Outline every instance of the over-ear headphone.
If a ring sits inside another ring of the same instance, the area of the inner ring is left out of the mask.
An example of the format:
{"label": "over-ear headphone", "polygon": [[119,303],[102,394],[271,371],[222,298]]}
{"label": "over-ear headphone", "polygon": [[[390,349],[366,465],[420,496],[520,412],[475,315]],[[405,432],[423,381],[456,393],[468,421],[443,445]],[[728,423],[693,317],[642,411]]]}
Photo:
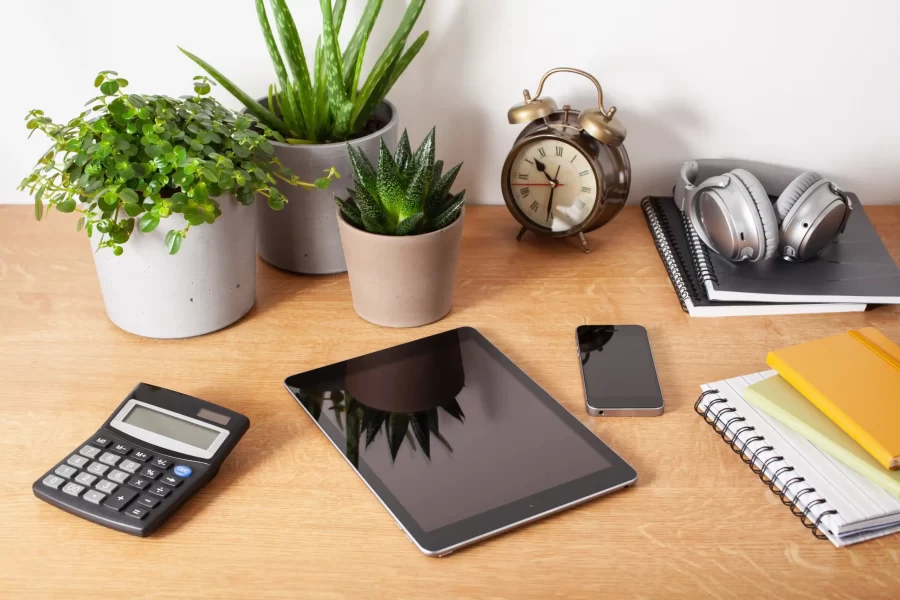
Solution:
{"label": "over-ear headphone", "polygon": [[[714,251],[731,261],[756,261],[778,256],[791,261],[805,261],[819,254],[843,232],[852,209],[852,204],[848,195],[832,182],[813,172],[805,172],[763,163],[718,159],[688,161],[682,167],[674,196],[681,210],[686,214],[701,240]],[[775,192],[778,197],[774,204],[766,191]]]}

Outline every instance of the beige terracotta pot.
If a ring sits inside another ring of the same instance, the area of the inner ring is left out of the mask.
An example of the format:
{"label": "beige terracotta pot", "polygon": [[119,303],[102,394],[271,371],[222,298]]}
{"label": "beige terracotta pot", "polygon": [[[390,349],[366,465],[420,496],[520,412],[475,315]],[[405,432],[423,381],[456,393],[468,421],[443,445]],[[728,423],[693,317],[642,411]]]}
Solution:
{"label": "beige terracotta pot", "polygon": [[455,278],[465,212],[464,208],[458,219],[443,229],[428,234],[409,236],[388,236],[369,233],[348,224],[338,210],[338,225],[347,266],[354,309],[365,320],[387,327],[416,327],[431,323],[444,317],[452,309]]}

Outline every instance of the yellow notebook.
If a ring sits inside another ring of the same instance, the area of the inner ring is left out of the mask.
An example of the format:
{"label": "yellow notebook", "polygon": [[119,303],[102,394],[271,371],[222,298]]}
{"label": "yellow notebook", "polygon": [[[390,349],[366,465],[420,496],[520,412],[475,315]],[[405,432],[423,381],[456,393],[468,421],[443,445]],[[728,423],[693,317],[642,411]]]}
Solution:
{"label": "yellow notebook", "polygon": [[789,347],[768,353],[767,363],[867,451],[884,467],[890,469],[900,469],[900,348],[875,328],[869,327]]}
{"label": "yellow notebook", "polygon": [[895,497],[900,498],[900,470],[890,471],[885,469],[868,453],[846,433],[781,377],[776,375],[749,386],[743,392],[744,399],[781,423],[804,437],[824,452],[850,467]]}

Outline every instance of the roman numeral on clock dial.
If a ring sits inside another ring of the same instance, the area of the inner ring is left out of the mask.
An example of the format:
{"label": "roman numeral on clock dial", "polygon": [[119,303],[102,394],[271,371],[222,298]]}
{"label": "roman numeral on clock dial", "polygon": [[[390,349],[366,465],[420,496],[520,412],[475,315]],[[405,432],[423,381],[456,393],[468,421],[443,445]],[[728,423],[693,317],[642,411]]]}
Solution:
{"label": "roman numeral on clock dial", "polygon": [[530,188],[526,187],[525,187],[521,189],[520,193],[523,199],[529,197],[530,193]]}
{"label": "roman numeral on clock dial", "polygon": [[528,179],[528,175],[524,173],[518,173],[518,179],[527,181]]}
{"label": "roman numeral on clock dial", "polygon": [[584,193],[588,194],[592,193],[592,188],[584,186],[583,185],[581,189],[582,193]]}
{"label": "roman numeral on clock dial", "polygon": [[534,212],[536,212],[537,211],[539,207],[539,203],[537,201],[533,201],[531,205],[530,204],[530,209]]}

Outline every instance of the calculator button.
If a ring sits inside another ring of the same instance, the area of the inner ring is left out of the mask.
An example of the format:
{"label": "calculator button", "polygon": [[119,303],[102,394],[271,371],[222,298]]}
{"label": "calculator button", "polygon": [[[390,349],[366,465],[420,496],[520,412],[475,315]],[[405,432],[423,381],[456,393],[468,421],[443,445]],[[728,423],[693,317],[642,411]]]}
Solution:
{"label": "calculator button", "polygon": [[159,496],[163,498],[167,497],[171,492],[171,488],[167,487],[167,486],[155,484],[156,485],[151,486],[148,491],[152,494]]}
{"label": "calculator button", "polygon": [[89,459],[83,456],[77,455],[72,455],[67,459],[67,463],[71,466],[78,468],[83,468],[89,461]]}
{"label": "calculator button", "polygon": [[73,483],[70,482],[64,486],[62,491],[67,494],[73,496],[78,497],[85,488],[84,486]]}
{"label": "calculator button", "polygon": [[174,469],[174,474],[180,477],[184,478],[188,477],[192,475],[192,470],[190,467],[183,465],[176,465]]}
{"label": "calculator button", "polygon": [[102,480],[95,485],[96,489],[108,494],[111,494],[119,485],[106,480]]}
{"label": "calculator button", "polygon": [[151,496],[145,494],[141,496],[137,503],[142,506],[148,508],[155,508],[159,504],[160,500]]}
{"label": "calculator button", "polygon": [[111,441],[110,437],[102,436],[98,436],[91,441],[91,444],[98,446],[102,448],[105,448],[110,445]]}
{"label": "calculator button", "polygon": [[137,492],[126,488],[122,488],[118,492],[111,494],[107,500],[102,504],[106,507],[114,510],[119,511],[137,495]]}
{"label": "calculator button", "polygon": [[180,485],[184,481],[180,478],[169,475],[164,475],[159,481],[163,483],[172,487],[176,487]]}
{"label": "calculator button", "polygon": [[151,454],[145,451],[137,450],[132,453],[131,458],[138,461],[142,462],[146,462],[152,458]]}
{"label": "calculator button", "polygon": [[97,478],[97,477],[87,472],[82,472],[74,479],[78,483],[86,486],[90,486]]}
{"label": "calculator button", "polygon": [[148,511],[146,509],[136,506],[134,506],[125,511],[128,516],[135,518],[139,520],[145,517]]}
{"label": "calculator button", "polygon": [[132,447],[128,445],[120,443],[117,443],[110,449],[114,452],[122,455],[126,455],[131,451]]}
{"label": "calculator button", "polygon": [[94,459],[102,451],[89,445],[85,445],[79,450],[79,454],[86,457],[90,459]]}
{"label": "calculator button", "polygon": [[119,464],[119,468],[132,474],[133,474],[143,466],[139,463],[131,460],[126,459]]}
{"label": "calculator button", "polygon": [[107,479],[116,483],[123,484],[128,480],[129,474],[123,471],[118,470],[114,469],[107,475]]}
{"label": "calculator button", "polygon": [[90,490],[84,494],[83,499],[93,504],[100,504],[107,495],[95,490]]}
{"label": "calculator button", "polygon": [[77,473],[77,469],[67,465],[61,465],[55,469],[54,473],[66,479],[70,479],[71,477]]}
{"label": "calculator button", "polygon": [[145,467],[139,474],[143,476],[152,479],[156,479],[159,475],[161,471],[158,469],[150,467]]}
{"label": "calculator button", "polygon": [[155,467],[164,470],[173,462],[169,459],[160,458],[156,458],[151,464]]}
{"label": "calculator button", "polygon": [[111,466],[115,466],[121,458],[121,457],[115,454],[108,452],[104,452],[98,460],[103,463]]}
{"label": "calculator button", "polygon": [[104,475],[109,468],[109,466],[102,464],[98,462],[92,462],[86,470],[91,473],[100,476]]}
{"label": "calculator button", "polygon": [[129,483],[129,485],[140,490],[145,489],[152,481],[146,478],[138,477],[133,479]]}
{"label": "calculator button", "polygon": [[50,487],[54,489],[58,489],[59,487],[65,480],[61,477],[54,475],[49,475],[43,479],[42,483],[46,486]]}

